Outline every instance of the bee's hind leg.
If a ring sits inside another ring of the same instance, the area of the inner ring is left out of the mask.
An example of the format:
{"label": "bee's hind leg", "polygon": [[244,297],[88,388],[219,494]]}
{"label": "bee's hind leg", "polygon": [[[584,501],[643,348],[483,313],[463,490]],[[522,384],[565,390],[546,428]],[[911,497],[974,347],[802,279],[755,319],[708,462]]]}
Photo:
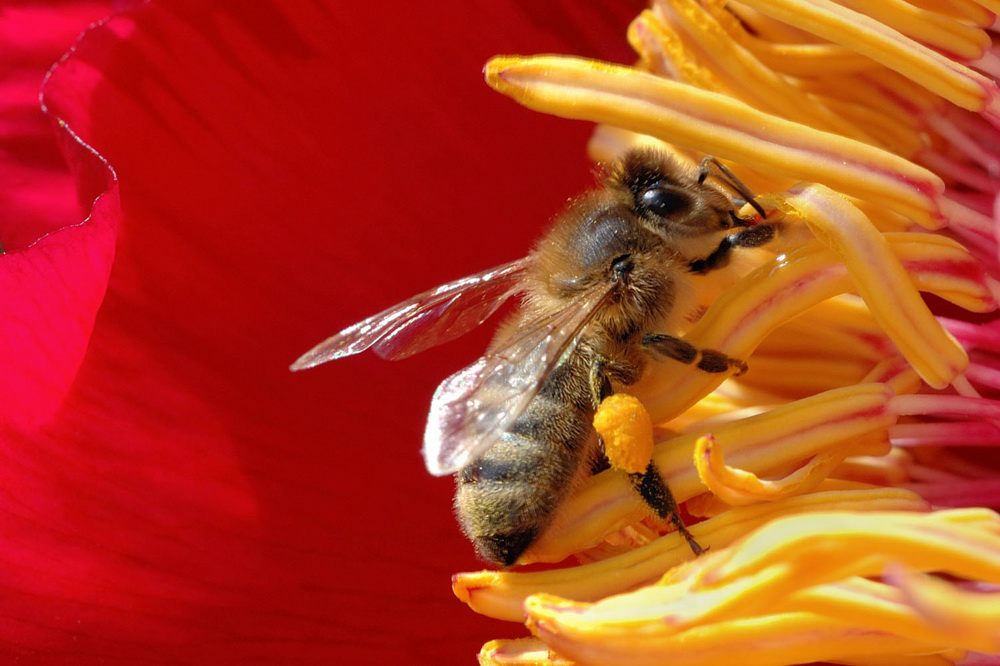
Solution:
{"label": "bee's hind leg", "polygon": [[[677,503],[654,462],[650,461],[645,472],[628,474],[633,486],[645,503],[662,519],[669,518],[679,533],[684,537],[695,556],[702,554],[705,550],[694,539],[683,523],[678,511]],[[610,360],[598,354],[591,366],[589,376],[589,383],[591,396],[595,409],[600,406],[601,402],[613,393],[609,374]],[[602,455],[604,466],[608,466],[606,457]],[[595,473],[600,470],[595,466]]]}
{"label": "bee's hind leg", "polygon": [[655,463],[651,461],[645,472],[629,474],[630,481],[641,497],[656,513],[662,519],[669,518],[679,533],[684,537],[695,556],[702,554],[706,550],[699,545],[684,525],[679,513],[677,504],[668,486],[664,481]]}

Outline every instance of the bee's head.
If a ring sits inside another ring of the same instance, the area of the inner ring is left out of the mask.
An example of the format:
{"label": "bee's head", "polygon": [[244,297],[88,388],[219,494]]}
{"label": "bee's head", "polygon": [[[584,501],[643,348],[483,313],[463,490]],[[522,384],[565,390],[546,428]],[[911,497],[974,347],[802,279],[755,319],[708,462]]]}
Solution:
{"label": "bee's head", "polygon": [[724,192],[699,178],[696,173],[680,165],[668,155],[649,149],[637,149],[625,154],[605,180],[607,187],[620,192],[627,197],[634,212],[649,228],[683,251],[689,238],[696,246],[699,239],[716,237],[718,232],[728,229],[741,222],[735,215],[733,202]]}

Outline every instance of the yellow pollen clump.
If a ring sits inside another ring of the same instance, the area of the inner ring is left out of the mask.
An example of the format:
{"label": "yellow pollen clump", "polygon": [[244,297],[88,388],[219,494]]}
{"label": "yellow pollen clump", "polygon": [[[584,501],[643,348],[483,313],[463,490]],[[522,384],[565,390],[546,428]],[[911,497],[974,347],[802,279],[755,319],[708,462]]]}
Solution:
{"label": "yellow pollen clump", "polygon": [[593,419],[594,428],[603,440],[605,454],[613,468],[632,473],[641,473],[647,469],[652,455],[654,444],[652,430],[652,422],[646,409],[638,399],[628,394],[613,394],[602,401]]}

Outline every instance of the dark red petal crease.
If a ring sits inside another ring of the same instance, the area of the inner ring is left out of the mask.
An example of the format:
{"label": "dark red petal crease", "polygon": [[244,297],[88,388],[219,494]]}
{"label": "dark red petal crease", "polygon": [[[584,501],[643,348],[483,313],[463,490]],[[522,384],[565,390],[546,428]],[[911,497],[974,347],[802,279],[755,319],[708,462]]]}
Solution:
{"label": "dark red petal crease", "polygon": [[[533,115],[496,95],[482,83],[481,66],[493,53],[569,52],[629,63],[623,29],[640,4],[483,2],[450,4],[296,2],[159,2],[143,5],[90,31],[46,83],[45,101],[85,210],[79,215],[66,178],[48,166],[19,191],[24,198],[44,179],[59,196],[12,208],[18,220],[0,222],[0,276],[5,292],[3,415],[0,653],[30,664],[163,663],[468,663],[497,627],[468,613],[450,594],[450,574],[477,565],[451,514],[452,482],[427,476],[419,455],[423,423],[433,386],[481,352],[490,331],[397,364],[359,356],[304,373],[289,373],[289,362],[334,331],[428,287],[520,257],[550,217],[591,178],[584,150],[589,127]],[[57,156],[51,145],[10,154],[24,167],[32,158]],[[85,144],[102,154],[118,175],[118,186]],[[51,9],[81,15],[71,4]]]}

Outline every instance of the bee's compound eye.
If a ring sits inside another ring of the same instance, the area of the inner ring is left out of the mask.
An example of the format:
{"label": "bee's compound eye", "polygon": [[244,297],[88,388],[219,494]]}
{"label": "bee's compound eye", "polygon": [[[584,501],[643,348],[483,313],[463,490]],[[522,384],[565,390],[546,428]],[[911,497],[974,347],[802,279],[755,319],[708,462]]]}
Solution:
{"label": "bee's compound eye", "polygon": [[690,206],[690,201],[687,195],[675,189],[670,189],[660,186],[655,186],[642,192],[639,203],[641,208],[661,217],[668,217],[677,213],[686,211]]}

